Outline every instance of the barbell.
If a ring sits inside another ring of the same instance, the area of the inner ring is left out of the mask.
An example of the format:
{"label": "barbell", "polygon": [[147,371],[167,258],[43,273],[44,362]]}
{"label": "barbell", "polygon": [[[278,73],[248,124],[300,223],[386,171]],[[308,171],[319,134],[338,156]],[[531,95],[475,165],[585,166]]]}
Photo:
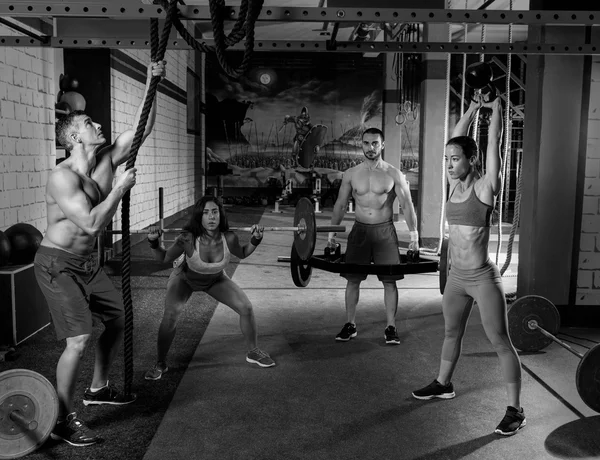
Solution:
{"label": "barbell", "polygon": [[[317,226],[313,204],[309,198],[301,197],[297,203],[295,209],[293,226],[272,226],[263,228],[264,231],[287,231],[294,232],[294,245],[297,255],[301,261],[306,262],[312,257],[316,243],[316,233],[329,232],[346,232],[346,227],[341,225]],[[149,229],[130,229],[129,234],[145,234],[149,233]],[[185,230],[182,228],[160,229],[165,233],[179,233]],[[251,231],[252,227],[229,227],[233,231],[247,232]],[[124,230],[105,230],[104,233],[109,234],[123,234]]]}
{"label": "barbell", "polygon": [[530,295],[518,299],[509,307],[508,314],[509,335],[513,344],[518,350],[532,352],[541,350],[554,342],[564,348],[581,359],[578,365],[576,375],[576,386],[581,399],[592,409],[600,413],[600,344],[593,347],[583,354],[555,336],[560,326],[560,315],[558,310],[552,302],[542,296]]}
{"label": "barbell", "polygon": [[0,459],[9,459],[22,457],[35,450],[45,442],[53,430],[57,420],[59,407],[57,394],[51,383],[44,377],[38,373],[25,369],[14,369],[0,373]]}

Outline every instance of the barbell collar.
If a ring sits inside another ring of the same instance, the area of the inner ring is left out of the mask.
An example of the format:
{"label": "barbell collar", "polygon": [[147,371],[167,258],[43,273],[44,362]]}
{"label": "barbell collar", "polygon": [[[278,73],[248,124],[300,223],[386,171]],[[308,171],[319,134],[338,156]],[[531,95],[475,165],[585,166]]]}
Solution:
{"label": "barbell collar", "polygon": [[11,420],[12,420],[18,424],[23,428],[29,431],[34,431],[37,429],[38,425],[37,421],[33,420],[30,420],[23,416],[23,414],[18,410],[11,411],[9,416]]}
{"label": "barbell collar", "polygon": [[541,333],[561,346],[573,354],[583,360],[583,354],[572,348],[572,347],[538,325],[537,321],[533,320],[528,321],[528,326],[532,329],[537,329]]}

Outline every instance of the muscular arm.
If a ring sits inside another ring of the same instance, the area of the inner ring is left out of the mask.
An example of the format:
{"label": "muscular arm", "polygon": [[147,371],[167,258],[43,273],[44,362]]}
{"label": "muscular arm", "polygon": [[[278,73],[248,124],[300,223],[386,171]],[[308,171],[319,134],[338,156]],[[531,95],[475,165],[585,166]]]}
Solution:
{"label": "muscular arm", "polygon": [[[152,76],[152,62],[148,68],[146,87],[142,98],[142,102],[139,106],[131,129],[125,131],[118,136],[112,145],[106,147],[101,151],[100,155],[110,155],[113,166],[115,168],[125,162],[129,156],[133,140],[142,115],[144,103],[147,96]],[[147,120],[142,138],[142,144],[150,134],[154,126],[156,115],[157,98],[155,97]]]}
{"label": "muscular arm", "polygon": [[498,97],[492,103],[492,114],[489,126],[488,135],[488,140],[486,152],[486,171],[484,180],[490,184],[494,197],[500,191],[501,181],[501,159],[500,146],[503,129],[502,122],[502,105]]}
{"label": "muscular arm", "polygon": [[184,252],[186,243],[191,243],[191,236],[186,233],[181,233],[175,240],[171,246],[167,250],[161,245],[151,251],[153,251],[154,259],[158,261],[167,263],[176,260]]}
{"label": "muscular arm", "polygon": [[81,177],[67,169],[58,169],[51,174],[48,181],[48,194],[54,199],[66,218],[72,222],[87,234],[96,237],[108,225],[115,213],[125,191],[122,187],[117,186],[108,194],[106,198],[97,205],[93,206],[88,196],[83,190]]}
{"label": "muscular arm", "polygon": [[232,254],[241,259],[244,259],[251,255],[255,250],[257,246],[255,246],[249,242],[243,246],[240,243],[238,237],[235,233],[231,232],[227,232],[225,235],[229,250]]}
{"label": "muscular arm", "polygon": [[333,211],[331,219],[331,225],[339,225],[341,222],[345,214],[348,201],[351,195],[352,190],[351,183],[351,170],[347,170],[343,175],[341,184],[338,192],[338,196],[333,208]]}
{"label": "muscular arm", "polygon": [[400,205],[403,209],[405,218],[409,231],[413,232],[417,230],[417,218],[410,192],[410,188],[403,173],[397,169],[393,168],[394,180],[394,190]]}
{"label": "muscular arm", "polygon": [[468,135],[469,129],[474,120],[477,115],[478,111],[481,107],[481,102],[472,101],[469,107],[460,119],[454,128],[452,132],[451,137],[466,136]]}

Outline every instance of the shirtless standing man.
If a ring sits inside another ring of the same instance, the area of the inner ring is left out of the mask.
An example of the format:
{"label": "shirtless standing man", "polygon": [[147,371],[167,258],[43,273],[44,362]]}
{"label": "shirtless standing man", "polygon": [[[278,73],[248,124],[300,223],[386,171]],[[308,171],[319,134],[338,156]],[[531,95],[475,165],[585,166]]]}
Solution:
{"label": "shirtless standing man", "polygon": [[[364,162],[345,171],[334,208],[331,221],[331,225],[339,225],[344,217],[348,200],[351,194],[355,203],[355,214],[356,220],[348,237],[345,262],[353,264],[367,264],[372,263],[384,265],[399,264],[400,260],[396,230],[393,221],[393,203],[397,197],[403,210],[411,239],[409,250],[418,250],[418,236],[416,215],[410,193],[409,185],[402,172],[381,158],[384,142],[382,130],[370,128],[364,131],[362,138],[362,146],[365,157]],[[345,295],[347,321],[340,333],[336,337],[337,341],[348,341],[358,335],[355,322],[356,308],[359,299],[360,283],[368,276],[364,274],[340,274],[348,280]],[[384,301],[386,310],[387,324],[384,334],[387,344],[400,344],[395,324],[398,301],[398,294],[396,280],[402,279],[403,275],[391,276],[377,275],[384,287]],[[328,245],[335,247],[335,233],[328,233]]]}
{"label": "shirtless standing man", "polygon": [[[122,133],[113,144],[102,148],[106,141],[99,124],[92,121],[84,112],[74,111],[56,123],[56,137],[71,155],[50,172],[46,188],[47,218],[48,226],[34,261],[36,279],[48,303],[58,340],[66,339],[66,346],[57,364],[57,390],[59,402],[58,422],[51,436],[75,446],[84,446],[96,443],[101,438],[79,419],[74,410],[73,398],[81,361],[92,334],[92,317],[102,321],[105,327],[97,342],[94,372],[90,387],[84,391],[84,405],[95,404],[123,405],[133,402],[136,396],[127,397],[108,384],[108,373],[123,338],[124,324],[124,309],[121,296],[101,267],[93,251],[96,238],[110,222],[124,194],[134,186],[136,179],[136,169],[132,167],[114,180],[117,167],[127,160],[143,106],[143,102],[137,112],[132,129]],[[165,61],[148,65],[146,89],[142,100],[145,100],[151,78],[155,76],[165,77]],[[156,102],[149,115],[143,137],[144,141],[153,128],[156,112]]]}

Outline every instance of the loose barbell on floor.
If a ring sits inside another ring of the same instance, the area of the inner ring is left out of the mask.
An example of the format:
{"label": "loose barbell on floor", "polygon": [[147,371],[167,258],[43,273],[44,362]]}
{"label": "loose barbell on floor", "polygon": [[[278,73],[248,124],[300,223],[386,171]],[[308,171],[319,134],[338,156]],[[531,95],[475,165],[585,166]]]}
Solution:
{"label": "loose barbell on floor", "polygon": [[569,345],[555,336],[560,326],[560,315],[558,310],[551,301],[543,297],[535,295],[529,295],[517,299],[510,307],[508,311],[509,334],[515,347],[522,351],[539,351],[546,347],[553,341],[581,359],[578,365],[576,375],[576,384],[578,392],[583,401],[593,410],[600,412],[600,345],[596,345],[583,354],[574,349]]}
{"label": "loose barbell on floor", "polygon": [[14,369],[0,373],[0,459],[9,459],[22,457],[32,452],[44,443],[50,435],[55,426],[58,415],[58,399],[55,389],[47,379],[38,373],[25,369]]}

